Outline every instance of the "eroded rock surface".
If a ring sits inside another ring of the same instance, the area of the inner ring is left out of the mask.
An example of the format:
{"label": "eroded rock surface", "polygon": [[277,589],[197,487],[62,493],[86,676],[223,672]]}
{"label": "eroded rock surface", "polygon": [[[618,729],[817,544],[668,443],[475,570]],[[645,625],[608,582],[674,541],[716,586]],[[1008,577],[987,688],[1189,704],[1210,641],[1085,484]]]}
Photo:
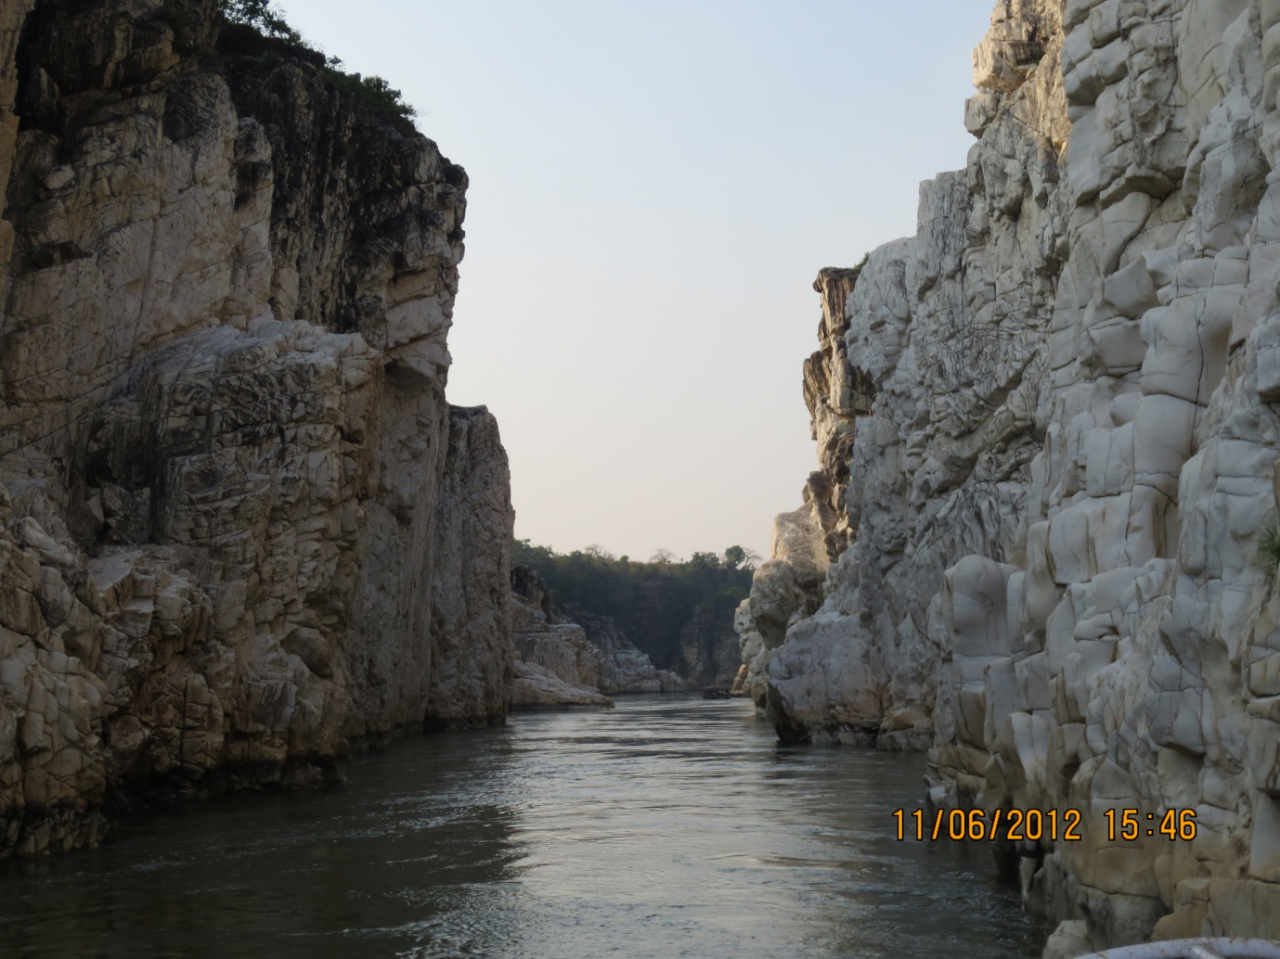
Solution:
{"label": "eroded rock surface", "polygon": [[0,233],[0,707],[0,855],[69,849],[101,838],[101,806],[110,797],[199,795],[226,788],[313,783],[335,775],[353,743],[433,722],[493,722],[505,715],[511,672],[508,596],[511,518],[505,461],[492,418],[482,411],[448,411],[446,341],[461,256],[466,175],[424,137],[407,135],[330,83],[316,57],[269,50],[214,54],[215,3],[158,3],[152,0],[5,3],[0,19],[0,182],[7,200]]}
{"label": "eroded rock surface", "polygon": [[[1081,809],[1087,823],[1083,841],[1026,843],[1002,851],[1021,876],[1026,905],[1064,922],[1050,949],[1053,956],[1153,937],[1207,934],[1280,938],[1280,789],[1278,785],[1280,618],[1274,560],[1258,560],[1259,537],[1277,517],[1280,216],[1276,182],[1280,7],[1274,0],[1002,0],[974,60],[977,92],[968,102],[964,122],[978,138],[965,169],[922,185],[918,234],[874,250],[843,302],[845,356],[827,346],[840,312],[824,295],[823,350],[804,370],[819,444],[824,490],[840,485],[825,452],[852,431],[843,513],[809,486],[804,509],[781,518],[773,556],[738,618],[752,692],[787,736],[873,739],[891,748],[930,741],[931,801],[946,807]],[[1195,839],[1145,835],[1167,810],[1195,812]],[[1108,840],[1104,812],[1138,809],[1143,829],[1136,841]],[[837,418],[836,382],[865,382],[870,408]],[[814,586],[831,533],[853,539]]]}
{"label": "eroded rock surface", "polygon": [[576,707],[611,708],[615,705],[614,701],[594,687],[566,680],[552,669],[522,657],[517,659],[514,669],[511,706],[512,710],[562,710]]}
{"label": "eroded rock surface", "polygon": [[449,407],[449,446],[436,516],[435,563],[432,587],[430,694],[426,712],[428,725],[449,727],[487,725],[504,720],[511,697],[515,655],[512,642],[511,557],[514,523],[508,461],[499,436],[497,420],[484,407],[470,408]]}
{"label": "eroded rock surface", "polygon": [[1069,209],[1059,182],[1068,125],[1063,87],[1055,69],[1062,43],[1056,3],[1012,5],[1035,19],[1034,31],[1002,6],[991,37],[1024,36],[1007,48],[977,57],[979,91],[965,119],[978,138],[966,169],[922,184],[918,235],[878,248],[859,269],[821,271],[814,287],[821,295],[820,350],[804,364],[804,387],[821,466],[806,483],[803,507],[776,520],[771,560],[762,565],[738,618],[751,693],[788,738],[878,739],[884,747],[922,747],[931,740],[941,642],[930,631],[929,606],[946,568],[972,552],[1008,559],[1023,511],[1032,458],[1040,448],[1035,415]]}

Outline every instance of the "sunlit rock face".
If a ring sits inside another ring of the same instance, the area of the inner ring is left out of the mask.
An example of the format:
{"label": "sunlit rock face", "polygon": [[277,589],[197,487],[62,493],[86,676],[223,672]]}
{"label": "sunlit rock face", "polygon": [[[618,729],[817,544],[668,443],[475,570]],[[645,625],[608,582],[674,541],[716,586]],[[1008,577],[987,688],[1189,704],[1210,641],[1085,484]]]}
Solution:
{"label": "sunlit rock face", "polygon": [[57,851],[95,842],[103,830],[98,808],[114,795],[188,796],[226,788],[315,783],[334,775],[353,743],[431,722],[462,726],[499,720],[507,709],[511,668],[508,590],[511,520],[506,463],[492,418],[481,409],[452,413],[445,401],[446,343],[461,256],[466,175],[423,137],[408,137],[328,83],[308,58],[212,55],[215,3],[191,3],[177,35],[165,7],[153,0],[6,3],[0,13],[0,196],[8,199],[0,229],[0,484],[0,854]]}
{"label": "sunlit rock face", "polygon": [[802,508],[777,518],[772,559],[762,566],[738,620],[753,693],[786,737],[876,740],[885,748],[925,748],[930,741],[943,641],[934,631],[930,608],[947,568],[973,552],[1012,562],[1030,480],[1030,463],[1043,442],[1034,416],[1044,381],[1056,283],[1065,256],[1069,201],[1059,182],[1069,124],[1057,64],[1063,36],[1055,4],[1025,5],[1003,11],[977,56],[979,92],[970,103],[965,120],[978,138],[965,169],[922,184],[918,235],[878,248],[858,270],[822,270],[815,285],[822,298],[821,348],[805,365],[805,389],[821,466],[806,485]]}
{"label": "sunlit rock face", "polygon": [[[782,524],[806,529],[812,546],[797,564],[776,550],[738,619],[754,688],[784,735],[872,739],[894,747],[930,739],[931,798],[936,805],[1083,810],[1082,841],[1025,843],[1002,851],[1021,876],[1027,906],[1065,922],[1050,955],[1144,939],[1205,933],[1280,938],[1280,666],[1280,608],[1273,560],[1258,561],[1260,535],[1276,517],[1280,333],[1280,201],[1272,172],[1277,156],[1280,5],[1272,0],[1030,0],[998,4],[991,31],[974,56],[977,89],[964,118],[978,139],[965,171],[923,184],[918,235],[874,250],[844,302],[846,363],[869,383],[870,412],[855,411],[845,507],[852,543],[833,561],[817,594],[809,586],[817,546],[831,526],[813,501]],[[1145,835],[1169,809],[1195,811],[1195,839]],[[1104,811],[1132,808],[1142,817],[1136,841],[1108,840]]]}
{"label": "sunlit rock face", "polygon": [[[935,794],[941,801],[1081,807],[1097,822],[1082,841],[1021,851],[1027,903],[1061,919],[1085,919],[1097,944],[1195,933],[1280,936],[1275,865],[1275,748],[1280,735],[1270,660],[1276,647],[1275,562],[1258,563],[1259,533],[1276,517],[1275,461],[1280,431],[1267,372],[1279,325],[1276,195],[1271,183],[1277,145],[1273,74],[1280,58],[1272,41],[1280,5],[1241,2],[1067,5],[1062,70],[1072,124],[1064,182],[1070,191],[1069,260],[1058,285],[1046,382],[1036,408],[1046,439],[1033,464],[1021,557],[1000,586],[988,570],[987,595],[1006,600],[1008,651],[992,649],[976,616],[951,631],[952,644],[992,658],[980,683],[957,681],[966,661],[957,654],[950,686],[986,709],[982,734],[960,721],[937,744]],[[1137,842],[1108,842],[1101,815],[1108,809],[1138,808],[1142,818]],[[1196,811],[1194,841],[1146,835],[1167,809]],[[982,593],[963,572],[953,570],[957,596]]]}

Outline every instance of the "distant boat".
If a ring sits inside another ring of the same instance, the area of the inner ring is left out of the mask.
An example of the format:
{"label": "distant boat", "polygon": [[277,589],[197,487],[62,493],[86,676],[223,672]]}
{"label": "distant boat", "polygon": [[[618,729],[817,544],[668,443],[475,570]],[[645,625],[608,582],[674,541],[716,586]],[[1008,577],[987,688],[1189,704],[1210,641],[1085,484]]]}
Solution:
{"label": "distant boat", "polygon": [[[731,690],[727,687],[712,686],[703,688],[703,698],[708,700],[719,699],[726,699],[731,698]],[[1279,953],[1276,959],[1280,959]]]}

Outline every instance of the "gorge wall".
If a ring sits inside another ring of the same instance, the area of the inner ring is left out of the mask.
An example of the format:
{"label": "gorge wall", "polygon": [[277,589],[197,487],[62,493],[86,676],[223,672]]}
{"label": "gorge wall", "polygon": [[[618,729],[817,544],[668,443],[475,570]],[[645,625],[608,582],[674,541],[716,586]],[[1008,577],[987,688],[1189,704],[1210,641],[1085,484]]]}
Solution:
{"label": "gorge wall", "polygon": [[[856,271],[823,270],[821,349],[804,367],[820,462],[798,511],[777,518],[772,559],[762,567],[737,619],[751,692],[786,737],[875,741],[883,748],[929,748],[930,800],[939,807],[1081,809],[1084,840],[1002,847],[1001,857],[1020,874],[1026,906],[1062,922],[1046,954],[1065,957],[1107,945],[1203,933],[1280,938],[1280,608],[1274,560],[1258,550],[1276,520],[1280,423],[1280,111],[1280,1],[1260,0],[1001,0],[974,58],[977,92],[967,103],[964,122],[977,139],[964,170],[922,184],[917,235],[881,247]],[[1107,840],[1105,810],[1163,813],[1194,810],[1195,839]]]}
{"label": "gorge wall", "polygon": [[502,721],[509,701],[513,664],[509,599],[512,522],[507,465],[494,420],[484,409],[450,409],[445,399],[448,331],[463,250],[466,174],[435,147],[335,85],[321,55],[239,31],[238,49],[221,44],[215,0],[19,0],[0,9],[0,578],[0,855],[64,850],[98,841],[110,810],[138,797],[167,797],[331,779],[354,744],[425,724],[458,726]]}

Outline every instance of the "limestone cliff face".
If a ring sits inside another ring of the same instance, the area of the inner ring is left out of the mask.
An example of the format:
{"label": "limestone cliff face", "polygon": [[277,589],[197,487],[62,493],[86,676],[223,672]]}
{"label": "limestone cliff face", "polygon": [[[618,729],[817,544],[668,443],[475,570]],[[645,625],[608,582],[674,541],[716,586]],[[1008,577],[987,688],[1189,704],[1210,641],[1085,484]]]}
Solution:
{"label": "limestone cliff face", "polygon": [[[811,591],[831,525],[814,504],[780,518],[775,548],[738,620],[755,690],[785,735],[875,738],[884,746],[930,744],[931,799],[942,806],[1081,808],[1088,824],[1084,841],[1007,848],[1029,907],[1065,921],[1048,954],[1065,956],[1108,944],[1195,933],[1280,937],[1280,788],[1278,784],[1280,616],[1274,561],[1258,561],[1260,534],[1276,519],[1280,420],[1277,162],[1280,5],[1272,0],[1002,0],[974,60],[978,88],[964,119],[978,138],[965,171],[923,184],[918,234],[874,251],[844,302],[846,363],[867,375],[870,412],[855,411],[845,511],[853,540]],[[1145,815],[1194,810],[1196,839],[1147,838]],[[1135,842],[1107,840],[1104,810],[1139,809],[1144,830]]]}
{"label": "limestone cliff face", "polygon": [[427,724],[448,726],[489,724],[504,719],[511,696],[514,662],[511,602],[511,554],[514,532],[514,511],[511,504],[508,460],[499,437],[496,419],[483,407],[468,409],[451,406],[446,466],[436,514],[436,563],[432,583],[430,695],[426,712]]}
{"label": "limestone cliff face", "polygon": [[771,560],[762,566],[738,620],[757,702],[768,705],[784,736],[880,737],[881,745],[920,745],[931,739],[939,644],[930,631],[928,609],[948,566],[975,552],[1008,559],[1023,511],[1031,459],[1041,447],[1034,415],[1045,368],[1044,354],[1069,209],[1058,181],[1067,130],[1066,106],[1055,65],[1062,46],[1055,3],[1037,7],[1037,28],[1007,51],[1000,44],[1030,12],[1002,4],[966,120],[978,139],[965,170],[922,184],[918,235],[880,248],[857,271],[823,270],[814,286],[822,295],[821,350],[805,363],[805,389],[822,468],[810,477],[801,509],[777,518]]}
{"label": "limestone cliff face", "polygon": [[273,48],[216,52],[213,2],[40,1],[4,5],[0,20],[0,183],[6,205],[0,232],[0,662],[0,854],[65,849],[95,841],[102,825],[97,809],[115,794],[192,795],[219,788],[320,781],[357,740],[432,721],[460,725],[501,719],[510,693],[508,586],[511,518],[506,464],[491,416],[446,405],[447,336],[462,249],[466,175],[423,136],[406,136],[329,81],[313,56]]}

